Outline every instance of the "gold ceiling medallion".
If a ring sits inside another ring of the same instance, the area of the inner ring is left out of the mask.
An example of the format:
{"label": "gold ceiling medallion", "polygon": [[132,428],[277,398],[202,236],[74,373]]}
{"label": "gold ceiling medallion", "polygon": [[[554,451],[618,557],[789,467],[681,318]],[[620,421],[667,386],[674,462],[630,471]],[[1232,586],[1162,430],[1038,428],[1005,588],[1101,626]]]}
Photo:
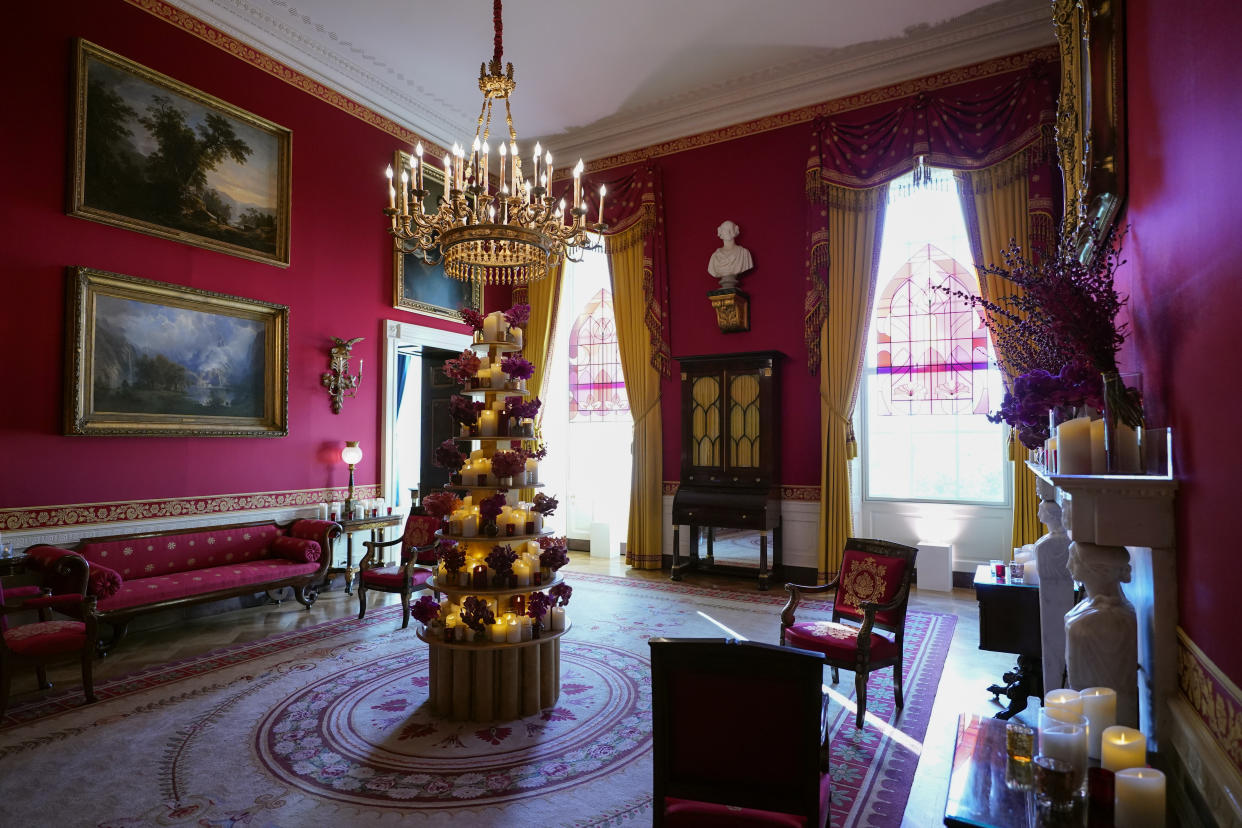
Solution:
{"label": "gold ceiling medallion", "polygon": [[[485,284],[524,285],[543,279],[551,269],[566,260],[580,262],[582,250],[597,247],[603,230],[604,187],[600,186],[597,223],[587,224],[587,209],[582,197],[582,160],[573,169],[572,206],[567,208],[564,199],[554,200],[550,194],[553,169],[551,153],[535,145],[530,176],[525,178],[508,99],[516,86],[512,63],[502,64],[501,0],[494,0],[495,50],[491,62],[481,65],[479,83],[483,103],[469,155],[457,144],[443,160],[447,194],[429,208],[425,206],[423,145],[417,144],[408,167],[395,174],[391,166],[387,170],[389,203],[384,212],[389,218],[395,249],[404,253],[423,251],[432,265],[442,258],[446,275],[459,280]],[[502,137],[497,146],[497,187],[493,187],[489,174],[491,148],[489,142],[493,103],[503,99],[508,138]]]}

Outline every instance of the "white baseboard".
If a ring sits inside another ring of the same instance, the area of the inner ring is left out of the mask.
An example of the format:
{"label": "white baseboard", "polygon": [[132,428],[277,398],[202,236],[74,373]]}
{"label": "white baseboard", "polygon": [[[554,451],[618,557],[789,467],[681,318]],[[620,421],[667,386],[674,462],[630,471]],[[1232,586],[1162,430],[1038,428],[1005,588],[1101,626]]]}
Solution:
{"label": "white baseboard", "polygon": [[1242,777],[1187,700],[1178,694],[1170,702],[1171,724],[1169,741],[1176,755],[1167,758],[1178,762],[1186,785],[1194,787],[1203,798],[1220,828],[1242,828]]}

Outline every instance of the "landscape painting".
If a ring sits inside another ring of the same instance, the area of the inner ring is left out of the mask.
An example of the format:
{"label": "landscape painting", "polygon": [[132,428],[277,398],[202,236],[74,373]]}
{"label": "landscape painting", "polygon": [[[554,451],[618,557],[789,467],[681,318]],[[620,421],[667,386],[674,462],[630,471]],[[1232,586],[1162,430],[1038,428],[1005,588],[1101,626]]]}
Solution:
{"label": "landscape painting", "polygon": [[289,264],[289,207],[290,131],[83,40],[77,42],[77,105],[71,214],[279,266]]}
{"label": "landscape painting", "polygon": [[83,268],[70,270],[71,324],[68,434],[78,434],[282,436],[287,432],[287,307]]}
{"label": "landscape painting", "polygon": [[[447,277],[442,262],[428,264],[428,256],[425,252],[405,253],[398,250],[394,252],[394,307],[461,321],[460,307],[481,308],[482,290],[476,281],[465,282]],[[435,211],[444,192],[444,172],[432,164],[424,167],[424,189],[428,192],[424,199],[424,211],[430,213]],[[409,169],[410,154],[398,151],[395,157],[395,169]],[[429,258],[438,259],[438,250]]]}

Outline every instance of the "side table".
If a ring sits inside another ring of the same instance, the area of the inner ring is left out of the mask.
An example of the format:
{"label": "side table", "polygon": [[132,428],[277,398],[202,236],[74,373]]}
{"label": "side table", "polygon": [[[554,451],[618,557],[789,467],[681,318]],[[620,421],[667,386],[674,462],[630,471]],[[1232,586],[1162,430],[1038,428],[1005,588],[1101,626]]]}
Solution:
{"label": "side table", "polygon": [[1002,675],[1004,684],[993,684],[987,690],[995,695],[1006,695],[1010,700],[1007,708],[996,715],[1000,719],[1008,719],[1026,708],[1028,696],[1043,697],[1042,654],[1039,607],[1039,589],[1037,585],[1007,582],[997,579],[990,566],[980,565],[976,570],[974,585],[979,606],[979,650],[1017,654],[1017,668]]}
{"label": "side table", "polygon": [[353,581],[357,571],[354,561],[353,542],[353,534],[362,531],[369,531],[373,542],[384,542],[388,527],[401,525],[403,515],[381,515],[376,517],[338,520],[346,540],[346,567],[330,566],[326,572],[323,588],[327,588],[334,574],[345,572],[345,594],[352,594]]}

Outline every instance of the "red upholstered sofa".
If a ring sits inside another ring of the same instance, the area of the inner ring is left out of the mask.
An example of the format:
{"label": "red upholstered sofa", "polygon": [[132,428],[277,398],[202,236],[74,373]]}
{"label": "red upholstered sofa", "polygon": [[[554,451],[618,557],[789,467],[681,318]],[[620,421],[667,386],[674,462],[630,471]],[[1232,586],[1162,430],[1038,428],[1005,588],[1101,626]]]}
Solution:
{"label": "red upholstered sofa", "polygon": [[88,538],[70,547],[34,546],[27,553],[47,562],[61,555],[81,556],[90,564],[85,593],[96,597],[98,619],[111,625],[114,634],[107,646],[115,645],[124,635],[129,621],[138,614],[291,587],[297,600],[309,609],[317,597],[318,586],[324,579],[331,557],[331,542],[342,532],[338,523],[315,520],[297,520],[287,524],[264,522],[207,527],[202,529]]}

